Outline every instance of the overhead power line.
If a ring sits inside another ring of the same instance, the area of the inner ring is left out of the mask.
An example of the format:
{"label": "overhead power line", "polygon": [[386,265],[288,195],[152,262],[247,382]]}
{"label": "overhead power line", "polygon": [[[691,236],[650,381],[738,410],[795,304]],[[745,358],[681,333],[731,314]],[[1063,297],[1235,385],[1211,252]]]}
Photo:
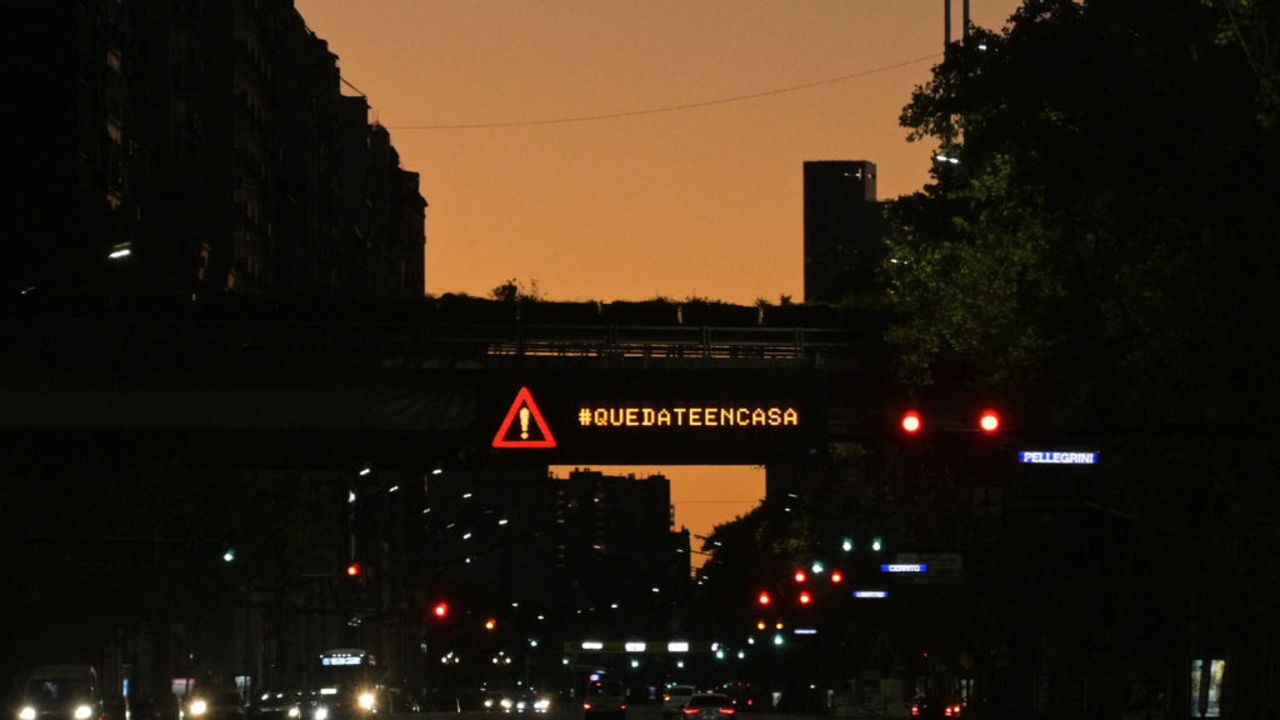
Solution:
{"label": "overhead power line", "polygon": [[588,122],[676,112],[745,101],[800,91],[816,87],[844,82],[942,58],[941,52],[843,75],[774,89],[683,104],[598,114],[496,122],[477,122],[457,124],[407,125],[387,126],[390,130],[456,130],[523,127]]}

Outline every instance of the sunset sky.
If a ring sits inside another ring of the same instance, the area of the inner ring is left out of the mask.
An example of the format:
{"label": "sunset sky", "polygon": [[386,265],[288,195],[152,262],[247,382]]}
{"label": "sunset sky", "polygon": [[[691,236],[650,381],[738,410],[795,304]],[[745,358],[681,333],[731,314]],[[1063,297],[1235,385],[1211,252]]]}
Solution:
{"label": "sunset sky", "polygon": [[[294,0],[309,25],[338,55],[343,78],[368,96],[377,120],[389,128],[405,168],[422,173],[422,191],[428,201],[426,266],[427,292],[485,294],[509,277],[537,286],[547,299],[627,299],[704,297],[740,303],[802,295],[802,164],[805,160],[864,159],[877,163],[881,199],[912,192],[926,182],[931,144],[909,143],[897,119],[914,86],[925,81],[943,46],[943,0]],[[670,468],[679,522],[704,535],[713,523],[747,511],[750,505],[685,501],[760,497],[764,473],[744,468],[686,471]],[[971,0],[975,24],[1002,27],[1018,0]],[[521,125],[517,123],[620,114],[625,117]],[[961,0],[955,0],[954,33],[959,34]],[[700,107],[664,112],[645,112],[689,104]]]}

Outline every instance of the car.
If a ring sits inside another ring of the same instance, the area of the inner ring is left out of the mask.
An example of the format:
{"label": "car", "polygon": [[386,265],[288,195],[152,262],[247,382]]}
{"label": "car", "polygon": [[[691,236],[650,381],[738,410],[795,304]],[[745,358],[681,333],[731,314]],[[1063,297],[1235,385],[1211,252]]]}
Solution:
{"label": "car", "polygon": [[194,720],[244,720],[247,714],[243,699],[237,689],[216,687],[207,689],[197,688],[188,699],[184,706],[184,717]]}
{"label": "car", "polygon": [[663,694],[663,704],[662,711],[664,716],[670,716],[679,714],[687,704],[689,700],[696,692],[696,688],[691,685],[673,685]]}
{"label": "car", "polygon": [[687,720],[721,720],[726,716],[731,716],[737,713],[731,698],[727,695],[720,693],[699,693],[691,696],[687,704],[682,711],[683,717]]}
{"label": "car", "polygon": [[95,668],[85,665],[56,665],[35,667],[29,674],[22,690],[18,720],[96,720],[104,716],[105,710]]}
{"label": "car", "polygon": [[310,720],[312,707],[314,703],[312,694],[308,691],[300,688],[280,688],[265,690],[256,697],[248,710],[248,720],[292,720],[300,717]]}
{"label": "car", "polygon": [[592,682],[587,686],[583,704],[585,720],[595,720],[599,718],[614,718],[621,720],[626,717],[627,707],[625,686],[619,681],[600,679]]}
{"label": "car", "polygon": [[912,718],[918,718],[926,720],[943,720],[966,717],[964,702],[954,699],[950,700],[926,699],[917,699],[908,704],[908,715]]}

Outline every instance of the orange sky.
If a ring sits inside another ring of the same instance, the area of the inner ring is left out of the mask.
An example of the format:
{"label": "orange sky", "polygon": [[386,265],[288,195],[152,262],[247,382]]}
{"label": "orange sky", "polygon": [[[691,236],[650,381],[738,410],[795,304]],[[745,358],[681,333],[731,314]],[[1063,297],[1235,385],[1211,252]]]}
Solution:
{"label": "orange sky", "polygon": [[[294,0],[310,26],[337,52],[343,77],[366,93],[379,121],[390,128],[405,167],[421,173],[423,194],[428,198],[426,276],[429,293],[460,292],[483,295],[509,277],[536,282],[546,298],[605,300],[700,296],[740,303],[802,295],[802,162],[823,159],[867,159],[877,163],[881,198],[914,191],[926,181],[930,143],[908,144],[896,120],[913,87],[926,79],[934,60],[803,90],[689,110],[596,121],[502,128],[415,131],[405,126],[482,124],[618,113],[698,103],[774,90],[857,73],[941,52],[943,0]],[[731,500],[763,494],[762,470],[663,468],[672,481],[678,521],[700,535],[751,506],[686,500]],[[975,23],[998,28],[1018,4],[1017,0],[971,0]],[[954,1],[958,31],[961,0]]]}

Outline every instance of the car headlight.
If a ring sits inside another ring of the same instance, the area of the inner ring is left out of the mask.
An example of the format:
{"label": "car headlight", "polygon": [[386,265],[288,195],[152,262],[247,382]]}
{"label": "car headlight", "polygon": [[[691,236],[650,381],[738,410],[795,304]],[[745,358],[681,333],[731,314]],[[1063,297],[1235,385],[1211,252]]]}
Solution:
{"label": "car headlight", "polygon": [[545,698],[537,700],[534,704],[535,709],[540,711],[544,711],[548,709],[550,704],[550,700]]}
{"label": "car headlight", "polygon": [[37,712],[35,708],[31,706],[25,706],[20,711],[18,716],[20,720],[34,720],[37,716]]}
{"label": "car headlight", "polygon": [[190,704],[190,714],[197,717],[206,714],[208,707],[207,702],[202,699],[197,699]]}
{"label": "car headlight", "polygon": [[74,711],[74,718],[77,720],[88,720],[93,714],[92,708],[88,705],[81,704],[77,706]]}
{"label": "car headlight", "polygon": [[500,702],[501,706],[505,709],[510,709],[512,706],[512,701],[504,698]]}
{"label": "car headlight", "polygon": [[313,713],[313,720],[327,720],[329,716],[329,713],[327,708],[323,706],[316,708]]}
{"label": "car headlight", "polygon": [[365,692],[358,695],[358,706],[364,710],[372,710],[375,706],[375,697],[373,693]]}
{"label": "car headlight", "polygon": [[527,704],[523,701],[519,701],[516,706],[517,711],[518,710],[524,710]]}
{"label": "car headlight", "polygon": [[293,718],[299,718],[301,714],[300,707],[294,706],[289,708],[288,713],[288,717]]}
{"label": "car headlight", "polygon": [[[493,704],[493,701],[490,697],[489,699],[485,699],[483,704],[485,708],[491,708]],[[27,719],[22,719],[25,720]]]}

